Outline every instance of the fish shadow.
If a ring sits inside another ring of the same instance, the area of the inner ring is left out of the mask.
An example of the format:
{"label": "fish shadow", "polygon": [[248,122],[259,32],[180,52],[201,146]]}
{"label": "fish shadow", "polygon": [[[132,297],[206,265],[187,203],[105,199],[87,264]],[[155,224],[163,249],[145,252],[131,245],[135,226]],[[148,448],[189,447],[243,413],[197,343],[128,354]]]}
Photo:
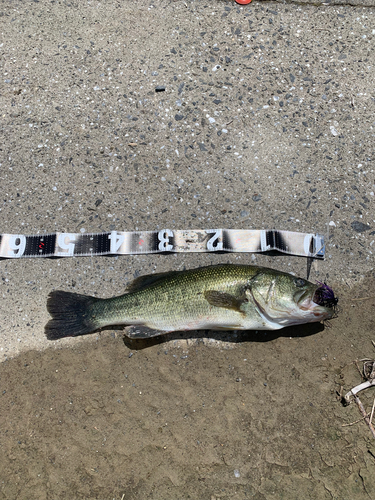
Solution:
{"label": "fish shadow", "polygon": [[132,339],[124,335],[123,340],[125,346],[132,350],[142,350],[157,345],[163,344],[167,342],[179,340],[196,340],[197,344],[205,339],[211,339],[215,341],[234,343],[232,344],[249,342],[258,343],[269,342],[281,337],[300,338],[311,336],[323,331],[325,328],[325,324],[315,323],[310,324],[298,325],[284,328],[280,330],[267,331],[253,330],[201,330],[181,332],[173,332],[160,336],[144,339]]}

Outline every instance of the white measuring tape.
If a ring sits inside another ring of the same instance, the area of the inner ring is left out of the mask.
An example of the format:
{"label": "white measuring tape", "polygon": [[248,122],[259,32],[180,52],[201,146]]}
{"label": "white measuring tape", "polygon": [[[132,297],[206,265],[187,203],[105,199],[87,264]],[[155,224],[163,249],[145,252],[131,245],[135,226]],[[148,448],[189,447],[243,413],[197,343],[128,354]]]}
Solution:
{"label": "white measuring tape", "polygon": [[225,229],[190,230],[176,230],[164,229],[157,231],[150,231],[91,233],[57,233],[38,235],[6,234],[0,234],[0,258],[71,257],[101,255],[135,255],[152,253],[175,252],[187,253],[192,252],[244,252],[253,253],[277,251],[286,254],[324,259],[325,254],[324,235],[274,230],[247,230]]}

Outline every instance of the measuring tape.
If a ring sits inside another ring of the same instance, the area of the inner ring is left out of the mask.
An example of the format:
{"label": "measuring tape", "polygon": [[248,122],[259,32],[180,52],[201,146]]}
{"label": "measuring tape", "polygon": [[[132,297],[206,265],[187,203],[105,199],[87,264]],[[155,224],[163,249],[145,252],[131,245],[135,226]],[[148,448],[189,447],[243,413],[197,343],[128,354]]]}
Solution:
{"label": "measuring tape", "polygon": [[163,229],[156,231],[146,231],[124,232],[113,231],[104,233],[56,233],[40,235],[0,234],[0,258],[70,257],[102,255],[133,255],[172,252],[188,253],[193,252],[226,252],[253,253],[277,251],[286,254],[324,259],[325,254],[324,235],[274,230],[247,230],[225,229],[190,230],[177,230]]}

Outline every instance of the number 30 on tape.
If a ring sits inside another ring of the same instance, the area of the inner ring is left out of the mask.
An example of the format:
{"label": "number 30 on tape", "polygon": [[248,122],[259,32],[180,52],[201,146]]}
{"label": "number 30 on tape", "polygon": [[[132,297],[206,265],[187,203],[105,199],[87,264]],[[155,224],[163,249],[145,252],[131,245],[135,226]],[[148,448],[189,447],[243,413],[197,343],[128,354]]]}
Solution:
{"label": "number 30 on tape", "polygon": [[176,230],[165,229],[157,231],[92,233],[56,233],[40,235],[0,234],[0,258],[66,257],[101,255],[131,255],[168,252],[247,252],[252,253],[276,251],[286,254],[324,259],[325,252],[324,239],[322,235],[316,234],[271,230],[238,230],[234,229]]}

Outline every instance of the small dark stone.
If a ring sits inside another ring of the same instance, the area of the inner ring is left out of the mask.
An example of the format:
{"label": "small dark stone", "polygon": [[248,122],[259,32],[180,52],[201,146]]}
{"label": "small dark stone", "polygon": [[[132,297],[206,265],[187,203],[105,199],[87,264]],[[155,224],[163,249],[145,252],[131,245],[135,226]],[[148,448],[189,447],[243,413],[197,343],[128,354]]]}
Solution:
{"label": "small dark stone", "polygon": [[181,121],[184,117],[183,115],[176,114],[175,116],[175,120],[177,121]]}
{"label": "small dark stone", "polygon": [[362,232],[370,230],[371,228],[370,226],[361,222],[357,221],[353,221],[351,224],[352,229],[357,232]]}
{"label": "small dark stone", "polygon": [[166,90],[166,87],[164,86],[159,85],[155,88],[155,92],[162,92]]}

